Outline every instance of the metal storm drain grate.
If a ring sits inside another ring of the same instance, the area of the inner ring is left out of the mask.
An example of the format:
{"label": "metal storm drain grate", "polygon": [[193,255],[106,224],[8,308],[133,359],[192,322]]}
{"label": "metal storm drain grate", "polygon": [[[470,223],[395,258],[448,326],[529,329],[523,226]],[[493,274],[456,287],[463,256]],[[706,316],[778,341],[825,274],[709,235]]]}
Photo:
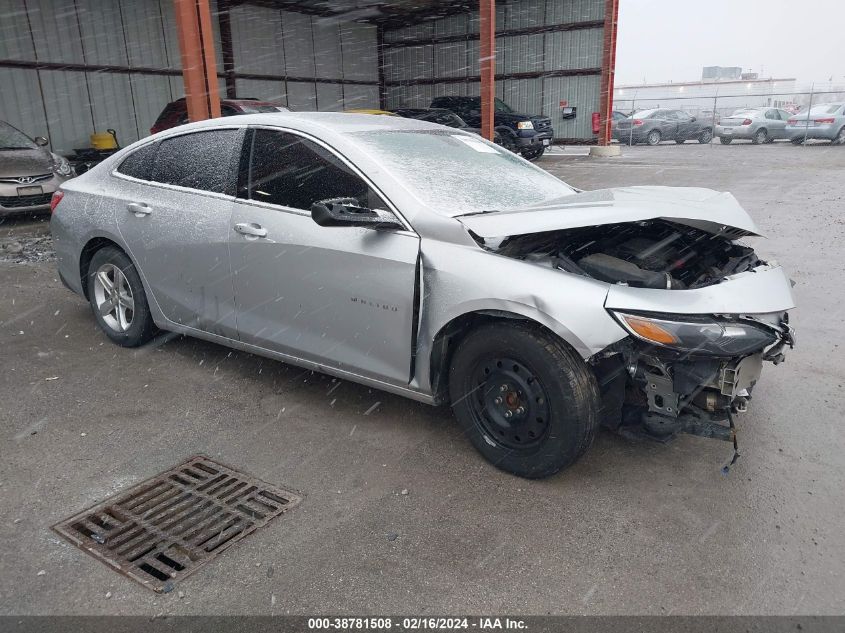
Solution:
{"label": "metal storm drain grate", "polygon": [[100,560],[157,592],[169,592],[175,583],[251,533],[298,504],[302,497],[289,491],[274,487],[201,456],[197,456],[178,466],[138,485],[54,526],[59,534]]}

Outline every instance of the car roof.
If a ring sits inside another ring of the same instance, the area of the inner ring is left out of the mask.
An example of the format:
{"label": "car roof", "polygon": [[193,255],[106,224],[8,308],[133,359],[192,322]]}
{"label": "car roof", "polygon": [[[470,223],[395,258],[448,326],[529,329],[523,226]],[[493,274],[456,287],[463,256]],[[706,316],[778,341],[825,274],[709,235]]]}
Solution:
{"label": "car roof", "polygon": [[443,130],[442,126],[424,121],[396,116],[385,116],[340,112],[274,112],[229,116],[197,122],[178,127],[180,131],[230,126],[234,124],[263,125],[286,127],[306,132],[319,133],[329,131],[342,134],[350,134],[358,132],[395,130]]}

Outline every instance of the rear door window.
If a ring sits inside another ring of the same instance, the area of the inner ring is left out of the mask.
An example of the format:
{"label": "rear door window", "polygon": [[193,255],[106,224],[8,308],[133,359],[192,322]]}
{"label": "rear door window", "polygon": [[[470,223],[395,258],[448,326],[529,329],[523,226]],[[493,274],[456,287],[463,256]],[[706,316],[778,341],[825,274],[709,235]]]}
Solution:
{"label": "rear door window", "polygon": [[150,180],[165,184],[229,195],[234,195],[235,181],[235,165],[242,135],[242,129],[221,129],[197,132],[171,137],[160,142]]}

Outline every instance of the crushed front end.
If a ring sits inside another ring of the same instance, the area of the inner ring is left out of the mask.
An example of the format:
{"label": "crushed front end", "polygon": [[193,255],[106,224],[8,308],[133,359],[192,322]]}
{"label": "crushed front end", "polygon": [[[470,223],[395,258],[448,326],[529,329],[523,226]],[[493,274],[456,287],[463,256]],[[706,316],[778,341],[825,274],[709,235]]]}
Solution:
{"label": "crushed front end", "polygon": [[602,391],[604,425],[618,431],[639,434],[664,441],[681,432],[735,442],[732,414],[745,412],[766,360],[777,365],[784,360],[784,349],[794,345],[794,334],[785,311],[758,315],[726,316],[685,315],[611,310],[611,314],[630,335],[590,359]]}

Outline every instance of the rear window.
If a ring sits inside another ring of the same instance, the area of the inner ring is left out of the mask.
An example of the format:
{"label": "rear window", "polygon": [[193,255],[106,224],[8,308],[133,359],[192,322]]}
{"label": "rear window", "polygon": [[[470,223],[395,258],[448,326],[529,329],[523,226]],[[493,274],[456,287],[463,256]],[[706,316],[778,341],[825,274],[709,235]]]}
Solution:
{"label": "rear window", "polygon": [[813,107],[810,111],[811,114],[833,114],[837,112],[842,106],[842,104],[825,104],[823,105],[818,105]]}
{"label": "rear window", "polygon": [[120,165],[117,170],[120,173],[135,178],[143,180],[150,180],[150,174],[157,149],[159,143],[149,143],[130,154]]}
{"label": "rear window", "polygon": [[160,142],[150,180],[157,182],[195,189],[230,195],[234,195],[235,180],[234,164],[242,133],[237,128],[190,133],[166,139]]}

